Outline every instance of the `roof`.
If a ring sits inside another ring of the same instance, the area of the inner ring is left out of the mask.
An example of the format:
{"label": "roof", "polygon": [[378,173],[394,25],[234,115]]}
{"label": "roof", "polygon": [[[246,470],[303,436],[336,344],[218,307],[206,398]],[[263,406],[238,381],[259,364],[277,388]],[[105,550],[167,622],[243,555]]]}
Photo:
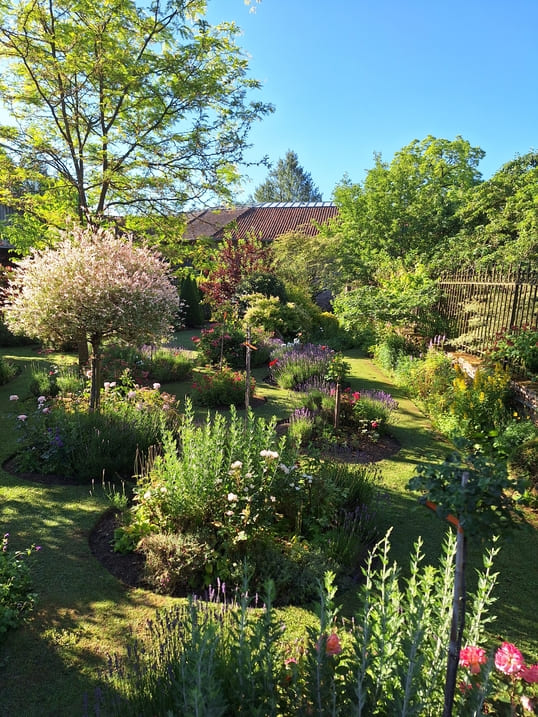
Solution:
{"label": "roof", "polygon": [[299,203],[295,202],[278,202],[272,203],[258,204],[234,208],[208,209],[190,214],[184,236],[188,240],[206,237],[222,240],[229,231],[235,239],[242,239],[251,234],[267,241],[293,231],[299,231],[312,237],[318,233],[317,225],[323,224],[338,215],[338,209],[335,204],[328,202]]}

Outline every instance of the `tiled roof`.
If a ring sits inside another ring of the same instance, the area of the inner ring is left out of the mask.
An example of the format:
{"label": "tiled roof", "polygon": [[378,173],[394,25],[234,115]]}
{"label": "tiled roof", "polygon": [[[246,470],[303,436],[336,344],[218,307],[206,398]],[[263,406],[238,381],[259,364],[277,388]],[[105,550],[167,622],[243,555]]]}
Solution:
{"label": "tiled roof", "polygon": [[204,236],[221,240],[230,229],[234,238],[241,239],[250,233],[264,240],[270,240],[292,231],[300,231],[311,236],[318,234],[317,225],[325,223],[339,214],[335,204],[327,202],[301,203],[281,203],[252,205],[234,209],[208,210],[198,213],[194,213],[189,221],[184,237],[191,240]]}

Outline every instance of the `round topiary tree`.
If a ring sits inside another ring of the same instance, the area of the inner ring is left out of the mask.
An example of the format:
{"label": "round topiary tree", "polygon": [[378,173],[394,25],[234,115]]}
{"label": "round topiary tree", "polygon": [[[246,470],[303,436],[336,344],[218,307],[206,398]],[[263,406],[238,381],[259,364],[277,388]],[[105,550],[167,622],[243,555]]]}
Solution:
{"label": "round topiary tree", "polygon": [[91,377],[90,410],[98,410],[101,378],[101,348],[106,339],[113,337],[135,343],[154,343],[169,333],[175,315],[179,308],[179,297],[171,279],[169,266],[158,253],[146,247],[135,245],[131,236],[116,237],[110,230],[72,226],[54,249],[39,251],[21,261],[15,270],[6,293],[5,320],[10,330],[36,338],[48,343],[85,341],[91,345]]}

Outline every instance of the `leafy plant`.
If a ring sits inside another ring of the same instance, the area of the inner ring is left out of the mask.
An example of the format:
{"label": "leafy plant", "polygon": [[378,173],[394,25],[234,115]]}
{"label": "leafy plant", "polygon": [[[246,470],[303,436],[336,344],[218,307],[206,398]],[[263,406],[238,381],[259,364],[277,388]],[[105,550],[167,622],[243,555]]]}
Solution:
{"label": "leafy plant", "polygon": [[[194,599],[161,612],[151,621],[144,640],[136,639],[129,647],[126,657],[111,657],[103,682],[95,694],[94,712],[115,715],[194,714],[201,709],[203,714],[317,715],[389,715],[400,714],[436,717],[442,712],[444,672],[450,617],[455,539],[448,534],[439,566],[425,565],[420,539],[410,557],[409,578],[403,579],[399,566],[390,560],[390,544],[388,535],[372,550],[364,570],[365,582],[359,593],[359,603],[354,621],[340,621],[333,573],[327,572],[318,589],[318,621],[310,623],[303,633],[292,635],[274,610],[275,592],[271,582],[266,583],[262,607],[243,579],[241,590],[230,596],[230,589],[220,580],[208,591],[209,603]],[[486,552],[477,590],[471,601],[471,617],[466,635],[470,643],[489,620],[495,574],[491,571],[495,548]],[[463,691],[456,696],[457,713],[477,717],[479,713],[476,696]]]}
{"label": "leafy plant", "polygon": [[40,546],[33,545],[25,550],[11,551],[9,547],[9,533],[5,533],[2,539],[2,548],[0,554],[0,639],[8,629],[15,627],[25,618],[34,606],[37,596],[32,590],[32,584],[29,559],[34,552],[41,550]]}
{"label": "leafy plant", "polygon": [[524,325],[519,327],[515,326],[500,332],[496,335],[493,345],[488,353],[489,360],[496,362],[507,362],[516,373],[518,368],[523,370],[524,374],[531,376],[538,374],[538,327],[531,325]]}
{"label": "leafy plant", "polygon": [[0,385],[6,384],[14,378],[17,374],[17,370],[13,363],[3,357],[0,357]]}
{"label": "leafy plant", "polygon": [[[226,365],[219,370],[206,370],[198,375],[196,380],[193,384],[193,398],[199,405],[213,408],[244,405],[246,390],[246,373],[235,371]],[[256,383],[254,377],[250,376],[250,396],[254,395]]]}

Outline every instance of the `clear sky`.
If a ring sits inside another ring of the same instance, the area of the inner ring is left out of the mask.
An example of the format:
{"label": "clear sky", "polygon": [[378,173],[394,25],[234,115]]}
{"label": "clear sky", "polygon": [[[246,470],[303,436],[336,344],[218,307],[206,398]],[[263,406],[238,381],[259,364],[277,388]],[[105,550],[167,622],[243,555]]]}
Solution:
{"label": "clear sky", "polygon": [[[241,0],[209,0],[208,21],[234,20],[244,31],[238,42],[250,56],[250,75],[264,83],[256,98],[273,104],[276,112],[256,125],[250,136],[253,147],[246,156],[252,161],[268,155],[273,164],[290,149],[296,152],[303,168],[309,172],[327,202],[345,173],[355,182],[360,182],[373,164],[374,151],[390,162],[395,152],[414,140],[430,135],[451,140],[458,135],[487,152],[478,169],[486,179],[514,156],[538,148],[538,0],[263,0],[252,14]],[[242,199],[246,199],[267,176],[267,168],[252,168]]]}

